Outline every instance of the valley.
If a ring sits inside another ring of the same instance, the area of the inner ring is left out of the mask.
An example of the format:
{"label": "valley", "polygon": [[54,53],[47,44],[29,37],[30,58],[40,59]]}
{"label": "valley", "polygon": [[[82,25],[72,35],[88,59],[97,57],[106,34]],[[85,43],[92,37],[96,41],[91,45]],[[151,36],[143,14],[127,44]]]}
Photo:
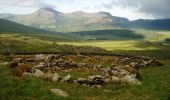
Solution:
{"label": "valley", "polygon": [[146,19],[130,20],[124,17],[115,16],[108,12],[90,12],[78,11],[66,13],[58,11],[54,9],[46,7],[43,7],[31,13],[22,15],[12,14],[0,14],[0,92],[0,100],[21,100],[25,99],[32,100],[106,100],[169,100],[170,98],[170,49],[170,19]]}

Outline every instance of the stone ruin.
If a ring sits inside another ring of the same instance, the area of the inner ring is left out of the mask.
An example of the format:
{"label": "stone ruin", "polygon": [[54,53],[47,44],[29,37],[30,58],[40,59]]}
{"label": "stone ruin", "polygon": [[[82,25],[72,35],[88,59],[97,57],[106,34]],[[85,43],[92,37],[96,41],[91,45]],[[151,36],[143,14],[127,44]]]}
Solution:
{"label": "stone ruin", "polygon": [[[16,58],[11,61],[10,66],[13,70],[13,75],[20,76],[32,76],[36,77],[50,80],[53,82],[61,82],[72,83],[76,83],[89,86],[92,87],[100,88],[104,85],[111,84],[120,84],[124,83],[136,85],[140,85],[141,83],[137,78],[139,74],[138,72],[139,68],[147,67],[152,66],[161,66],[162,64],[161,62],[155,59],[148,58],[144,57],[109,57],[110,64],[112,61],[114,59],[115,64],[111,64],[112,65],[106,67],[100,64],[78,63],[75,59],[77,57],[83,59],[87,58],[92,59],[82,55],[80,56],[73,55],[73,58],[69,58],[70,60],[66,60],[66,58],[68,58],[68,55],[60,55],[50,54],[48,55],[40,54],[31,57]],[[102,74],[91,75],[84,77],[75,78],[71,76],[71,74],[65,75],[67,76],[62,76],[57,73],[57,71],[73,71],[73,72],[77,70],[77,69],[81,69],[83,68],[87,68],[90,70],[97,71],[95,72],[99,72]],[[103,57],[97,57],[96,59],[100,61],[105,60],[107,60]],[[121,66],[117,66],[116,64],[122,64]],[[93,60],[93,61],[95,62],[94,58]],[[78,61],[80,60],[79,58]]]}

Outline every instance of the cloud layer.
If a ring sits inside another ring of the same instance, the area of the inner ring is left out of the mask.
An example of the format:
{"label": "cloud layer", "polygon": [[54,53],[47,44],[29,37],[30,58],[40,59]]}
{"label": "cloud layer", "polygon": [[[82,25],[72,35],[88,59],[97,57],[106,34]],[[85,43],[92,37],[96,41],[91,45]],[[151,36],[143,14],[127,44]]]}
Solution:
{"label": "cloud layer", "polygon": [[111,0],[110,3],[104,4],[103,3],[103,7],[108,8],[106,9],[111,9],[115,7],[115,5],[121,7],[123,9],[127,8],[131,8],[136,9],[137,12],[139,12],[154,16],[156,18],[170,18],[170,0]]}
{"label": "cloud layer", "polygon": [[52,4],[49,4],[44,1],[46,0],[0,0],[0,3],[4,5],[11,6],[27,7],[33,7],[38,8],[45,7],[49,7],[53,8],[56,7]]}
{"label": "cloud layer", "polygon": [[133,19],[146,18],[170,18],[170,0],[0,0],[0,10],[1,14],[3,12],[7,13],[10,12],[22,12],[28,12],[39,9],[37,8],[47,7],[54,8],[60,11],[67,12],[78,11],[80,10],[88,12],[105,11],[109,12],[113,15],[117,16],[126,17],[133,20]]}

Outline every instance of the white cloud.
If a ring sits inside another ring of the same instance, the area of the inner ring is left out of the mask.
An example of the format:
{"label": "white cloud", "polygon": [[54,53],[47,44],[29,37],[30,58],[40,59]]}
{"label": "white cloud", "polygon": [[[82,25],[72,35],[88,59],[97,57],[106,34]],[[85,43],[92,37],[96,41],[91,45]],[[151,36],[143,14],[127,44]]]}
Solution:
{"label": "white cloud", "polygon": [[129,18],[131,20],[142,18],[142,19],[151,18],[170,18],[170,12],[169,14],[170,8],[170,0],[0,0],[0,8],[1,8],[0,12],[11,13],[29,13],[34,11],[38,9],[39,8],[45,7],[56,8],[60,11],[63,12],[70,12],[77,11],[94,12],[103,11],[110,12],[112,15],[117,16]]}

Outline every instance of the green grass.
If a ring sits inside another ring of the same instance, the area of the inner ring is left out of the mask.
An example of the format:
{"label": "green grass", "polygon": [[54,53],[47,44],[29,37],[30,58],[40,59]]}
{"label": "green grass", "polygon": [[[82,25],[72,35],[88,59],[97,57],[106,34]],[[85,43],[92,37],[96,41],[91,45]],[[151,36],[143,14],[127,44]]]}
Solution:
{"label": "green grass", "polygon": [[[53,82],[41,79],[32,77],[21,77],[23,78],[12,76],[11,73],[11,69],[7,66],[0,66],[0,95],[0,99],[3,100],[22,100],[24,99],[39,100],[49,99],[66,100],[96,100],[139,100],[168,100],[169,97],[170,99],[170,82],[169,78],[170,76],[169,71],[170,73],[169,61],[165,61],[166,65],[162,67],[153,67],[147,68],[140,70],[141,75],[141,79],[142,85],[138,86],[122,85],[111,85],[105,86],[101,89],[89,88],[89,87],[76,84],[57,83],[53,83]],[[48,90],[52,88],[58,88],[62,89],[70,94],[71,95],[67,98],[60,97],[50,93]],[[76,72],[75,71],[74,76],[78,76],[80,74],[76,74]],[[109,92],[105,92],[102,90],[109,90]]]}
{"label": "green grass", "polygon": [[56,42],[59,44],[76,45],[74,46],[91,46],[100,47],[107,50],[111,51],[116,50],[154,50],[159,49],[159,46],[155,43],[143,41],[128,40],[124,41],[126,40],[122,41],[124,40],[120,41],[98,41],[82,42]]}

